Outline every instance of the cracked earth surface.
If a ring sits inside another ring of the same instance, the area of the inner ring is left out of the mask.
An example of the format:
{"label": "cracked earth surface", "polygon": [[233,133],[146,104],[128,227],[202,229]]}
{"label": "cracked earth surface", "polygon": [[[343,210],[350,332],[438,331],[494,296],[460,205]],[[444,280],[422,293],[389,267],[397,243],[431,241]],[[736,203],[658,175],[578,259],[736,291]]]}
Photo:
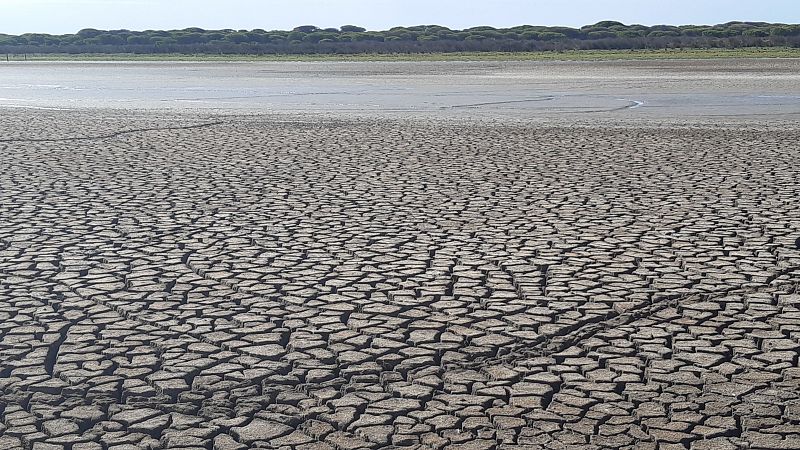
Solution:
{"label": "cracked earth surface", "polygon": [[267,117],[113,116],[73,112],[28,113],[19,109],[0,118],[9,131],[0,144],[0,447],[33,449],[379,449],[800,448],[800,250],[798,131],[752,127],[532,126],[375,120],[274,121]]}

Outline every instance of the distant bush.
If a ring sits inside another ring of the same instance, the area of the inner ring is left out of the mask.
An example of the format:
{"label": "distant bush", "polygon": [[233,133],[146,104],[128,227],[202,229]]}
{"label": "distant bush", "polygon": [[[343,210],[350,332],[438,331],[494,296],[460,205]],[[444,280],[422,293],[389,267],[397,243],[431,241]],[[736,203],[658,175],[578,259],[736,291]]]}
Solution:
{"label": "distant bush", "polygon": [[565,39],[567,37],[565,34],[557,32],[542,32],[538,33],[538,39],[548,41]]}
{"label": "distant bush", "polygon": [[303,39],[304,42],[317,43],[322,41],[331,42],[335,42],[338,38],[338,33],[328,32],[314,32],[306,35]]}
{"label": "distant bush", "polygon": [[724,37],[728,37],[730,33],[726,30],[720,29],[707,29],[702,31],[702,36],[715,37],[721,38]]}
{"label": "distant bush", "polygon": [[770,31],[767,29],[757,28],[754,28],[743,31],[742,35],[744,36],[761,37],[766,37],[770,35]]}
{"label": "distant bush", "polygon": [[775,26],[770,28],[770,35],[777,36],[794,36],[800,34],[800,26],[796,25],[794,26],[790,26]]}
{"label": "distant bush", "polygon": [[312,33],[321,30],[317,27],[312,25],[302,25],[304,26],[299,26],[293,29],[292,31],[303,33]]}
{"label": "distant bush", "polygon": [[623,38],[635,38],[642,37],[647,35],[645,31],[633,30],[627,30],[623,31],[620,31],[616,33],[618,37]]}
{"label": "distant bush", "polygon": [[680,32],[676,31],[660,30],[655,30],[657,31],[652,31],[647,34],[647,37],[672,37],[681,36]]}
{"label": "distant bush", "polygon": [[609,30],[607,31],[593,31],[587,33],[587,39],[601,39],[614,38],[618,37],[617,33]]}
{"label": "distant bush", "polygon": [[150,44],[151,42],[151,38],[146,36],[140,36],[132,35],[127,38],[127,43],[131,45],[143,45]]}
{"label": "distant bush", "polygon": [[593,25],[593,27],[602,28],[623,27],[627,26],[620,22],[614,21],[602,21]]}

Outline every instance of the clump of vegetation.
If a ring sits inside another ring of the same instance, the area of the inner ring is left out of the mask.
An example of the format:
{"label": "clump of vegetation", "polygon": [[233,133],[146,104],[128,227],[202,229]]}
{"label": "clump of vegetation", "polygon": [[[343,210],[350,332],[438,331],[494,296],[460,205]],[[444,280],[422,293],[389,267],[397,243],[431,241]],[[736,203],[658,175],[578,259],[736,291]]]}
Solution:
{"label": "clump of vegetation", "polygon": [[166,31],[160,30],[139,31],[84,29],[74,34],[58,35],[31,33],[16,36],[0,34],[0,53],[109,53],[163,54],[168,53],[265,55],[274,54],[357,54],[480,52],[502,52],[698,48],[800,47],[800,25],[757,22],[731,22],[714,26],[627,25],[614,21],[603,21],[579,28],[524,25],[510,28],[475,27],[458,31],[436,25],[397,27],[382,31],[370,31],[356,25],[346,25],[339,28],[322,28],[312,25],[299,26],[291,30],[207,30],[199,28]]}
{"label": "clump of vegetation", "polygon": [[716,48],[712,49],[698,48],[630,50],[573,50],[561,52],[475,52],[423,53],[366,53],[344,54],[267,54],[259,55],[237,54],[196,54],[174,53],[137,54],[127,53],[81,53],[77,54],[57,53],[39,53],[23,55],[9,55],[9,60],[19,61],[260,61],[394,61],[587,61],[630,60],[689,59],[746,58],[800,58],[800,48],[772,47],[764,48],[749,47],[745,48]]}

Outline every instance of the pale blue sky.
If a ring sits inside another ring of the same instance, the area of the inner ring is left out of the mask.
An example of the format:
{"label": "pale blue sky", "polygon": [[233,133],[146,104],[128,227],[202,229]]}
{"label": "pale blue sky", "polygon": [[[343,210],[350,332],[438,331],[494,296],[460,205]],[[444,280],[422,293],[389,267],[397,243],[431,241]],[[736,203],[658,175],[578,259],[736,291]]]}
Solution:
{"label": "pale blue sky", "polygon": [[800,23],[800,0],[484,0],[0,0],[0,33],[17,34],[29,32],[70,33],[86,27],[105,29],[177,29],[195,26],[210,29],[230,28],[237,29],[289,29],[306,23],[329,28],[350,24],[376,29],[423,24],[438,24],[454,28],[487,25],[501,27],[525,24],[578,26],[604,20],[619,20],[626,23],[659,24],[710,24],[738,20]]}

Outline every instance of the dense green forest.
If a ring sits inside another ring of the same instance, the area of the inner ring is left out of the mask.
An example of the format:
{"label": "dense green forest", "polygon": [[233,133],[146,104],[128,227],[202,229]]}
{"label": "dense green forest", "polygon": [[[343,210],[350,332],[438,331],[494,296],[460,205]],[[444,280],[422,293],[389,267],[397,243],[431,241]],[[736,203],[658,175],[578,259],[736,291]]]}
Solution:
{"label": "dense green forest", "polygon": [[556,51],[590,49],[732,48],[751,47],[800,47],[800,25],[756,22],[731,22],[712,26],[626,25],[612,20],[578,28],[534,26],[526,25],[509,28],[477,27],[461,30],[453,30],[442,26],[432,25],[393,28],[385,31],[368,31],[361,27],[348,25],[337,28],[320,28],[310,25],[298,27],[290,31],[242,30],[207,30],[199,28],[165,31],[154,30],[140,31],[83,29],[74,34],[58,35],[32,33],[15,36],[0,33],[0,52],[16,54],[25,53],[140,53],[273,54],[401,53],[483,51]]}

